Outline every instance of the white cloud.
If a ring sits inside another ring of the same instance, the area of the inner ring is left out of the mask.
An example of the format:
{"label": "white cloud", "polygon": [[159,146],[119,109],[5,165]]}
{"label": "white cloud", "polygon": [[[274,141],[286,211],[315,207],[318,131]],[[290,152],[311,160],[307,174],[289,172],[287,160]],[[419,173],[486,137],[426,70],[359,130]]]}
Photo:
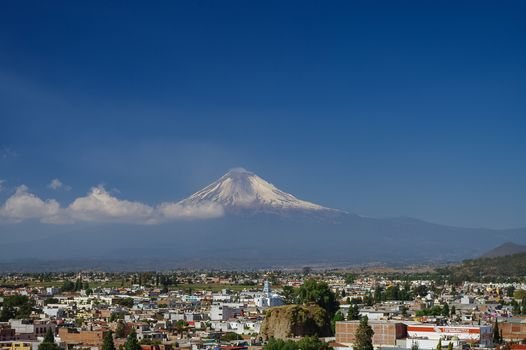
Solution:
{"label": "white cloud", "polygon": [[29,219],[39,219],[43,222],[49,222],[57,220],[61,210],[58,202],[53,199],[44,201],[35,195],[28,192],[27,186],[23,185],[18,187],[13,195],[7,199],[0,209],[0,217],[3,217],[11,221],[18,222]]}
{"label": "white cloud", "polygon": [[[92,188],[86,196],[76,198],[69,206],[62,208],[56,200],[52,199],[44,200],[29,192],[26,186],[22,184],[16,191],[0,208],[0,219],[4,219],[10,222],[19,222],[30,219],[37,219],[44,223],[53,224],[63,224],[79,222],[92,222],[109,223],[107,222],[142,224],[156,224],[178,220],[203,219],[220,217],[224,215],[224,211],[221,205],[211,202],[205,202],[198,205],[186,204],[179,202],[164,202],[155,207],[139,202],[120,199],[113,196],[101,185]],[[55,183],[60,189],[62,185]],[[53,185],[53,180],[50,185]]]}
{"label": "white cloud", "polygon": [[54,190],[56,190],[62,187],[63,185],[61,181],[57,179],[53,179],[48,186],[50,188]]}
{"label": "white cloud", "polygon": [[56,178],[52,180],[48,186],[48,188],[55,190],[63,189],[67,191],[71,190],[71,187],[62,183],[59,179]]}
{"label": "white cloud", "polygon": [[152,220],[153,212],[153,208],[143,203],[117,199],[118,198],[111,196],[105,189],[100,185],[92,188],[90,192],[84,197],[80,197],[74,200],[66,209],[68,213],[74,220],[83,221],[108,222],[148,223]]}

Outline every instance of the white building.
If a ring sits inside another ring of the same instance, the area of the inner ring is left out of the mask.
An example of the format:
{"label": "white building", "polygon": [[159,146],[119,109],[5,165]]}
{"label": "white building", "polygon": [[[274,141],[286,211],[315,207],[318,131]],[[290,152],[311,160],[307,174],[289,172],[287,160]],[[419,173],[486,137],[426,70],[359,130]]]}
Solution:
{"label": "white building", "polygon": [[467,342],[479,344],[482,347],[488,347],[492,346],[492,326],[437,326],[433,324],[423,324],[419,325],[413,324],[407,326],[407,333],[410,338],[415,338],[436,340],[443,339],[456,339]]}

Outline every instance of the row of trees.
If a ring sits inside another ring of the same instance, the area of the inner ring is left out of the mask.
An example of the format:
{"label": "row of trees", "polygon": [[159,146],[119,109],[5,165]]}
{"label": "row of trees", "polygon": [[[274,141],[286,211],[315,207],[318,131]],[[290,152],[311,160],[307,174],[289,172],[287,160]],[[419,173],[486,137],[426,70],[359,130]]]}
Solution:
{"label": "row of trees", "polygon": [[[398,284],[396,285],[389,286],[384,289],[379,286],[376,287],[374,293],[374,301],[377,303],[384,301],[395,300],[399,300],[404,301],[409,300],[413,300],[413,296],[411,292],[409,284],[405,284],[402,289]],[[417,291],[418,294],[422,291]]]}
{"label": "row of trees", "polygon": [[417,311],[415,316],[441,316],[448,317],[455,314],[456,312],[455,306],[450,307],[446,302],[442,307],[438,305],[432,307]]}
{"label": "row of trees", "polygon": [[88,290],[89,288],[89,284],[88,282],[84,282],[79,278],[74,281],[69,280],[65,280],[60,288],[62,292],[71,292],[84,290]]}

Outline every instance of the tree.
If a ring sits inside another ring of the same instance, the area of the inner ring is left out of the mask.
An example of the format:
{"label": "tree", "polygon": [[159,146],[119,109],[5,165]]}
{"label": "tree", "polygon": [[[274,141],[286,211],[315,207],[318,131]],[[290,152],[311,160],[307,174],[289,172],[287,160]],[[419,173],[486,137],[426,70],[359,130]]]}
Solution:
{"label": "tree", "polygon": [[372,338],[374,334],[374,332],[368,324],[368,320],[367,315],[361,319],[359,326],[356,331],[355,337],[355,341],[354,350],[374,350],[372,342]]}
{"label": "tree", "polygon": [[307,336],[297,341],[289,340],[276,339],[272,338],[264,345],[263,350],[326,350],[332,350],[332,348],[325,342],[316,337],[311,337]]}
{"label": "tree", "polygon": [[116,338],[125,338],[125,326],[124,322],[120,321],[119,321],[116,328],[115,335]]}
{"label": "tree", "polygon": [[498,320],[496,318],[495,323],[493,329],[493,343],[496,344],[500,344],[501,342],[501,336],[499,330]]}
{"label": "tree", "polygon": [[363,299],[363,303],[368,306],[372,306],[374,304],[374,300],[370,292],[368,292]]}
{"label": "tree", "polygon": [[224,341],[229,341],[242,340],[243,338],[242,336],[234,332],[226,332],[221,336],[221,340]]}
{"label": "tree", "polygon": [[449,310],[449,305],[446,303],[445,303],[442,309],[442,316],[447,317],[449,316],[450,308]]}
{"label": "tree", "polygon": [[33,310],[34,301],[27,296],[19,295],[14,295],[10,296],[4,297],[3,304],[3,308],[0,314],[0,320],[5,322],[12,318],[19,319],[23,319],[28,318],[31,314]]}
{"label": "tree", "polygon": [[294,304],[296,300],[296,293],[295,289],[291,286],[287,286],[287,285],[282,287],[282,293],[283,299],[285,304]]}
{"label": "tree", "polygon": [[116,350],[114,343],[112,331],[109,331],[104,334],[102,349],[103,350]]}
{"label": "tree", "polygon": [[132,308],[134,304],[134,302],[133,298],[129,297],[121,299],[117,301],[117,303],[122,306],[129,307],[127,308]]}
{"label": "tree", "polygon": [[380,286],[376,286],[374,293],[374,301],[377,303],[381,302],[382,298],[382,288]]}
{"label": "tree", "polygon": [[345,279],[345,283],[349,285],[354,283],[356,278],[353,274],[349,273],[350,274],[346,274]]}
{"label": "tree", "polygon": [[297,294],[298,302],[303,304],[314,303],[325,309],[331,319],[339,308],[339,304],[334,293],[330,289],[326,282],[319,282],[313,279],[309,279],[300,287]]}
{"label": "tree", "polygon": [[55,342],[53,332],[51,328],[48,328],[48,329],[41,344],[39,344],[38,349],[39,350],[62,350]]}
{"label": "tree", "polygon": [[44,337],[43,342],[52,343],[54,343],[54,336],[51,328],[48,328]]}
{"label": "tree", "polygon": [[61,291],[64,292],[70,292],[75,291],[75,283],[69,280],[65,280],[62,285],[61,287]]}
{"label": "tree", "polygon": [[137,336],[135,330],[133,330],[128,336],[125,345],[125,350],[141,350],[141,347],[137,339]]}
{"label": "tree", "polygon": [[453,350],[453,344],[454,343],[450,342],[449,341],[447,350]]}
{"label": "tree", "polygon": [[411,350],[419,350],[419,345],[417,341],[414,340],[412,341]]}
{"label": "tree", "polygon": [[442,339],[440,338],[436,346],[436,350],[442,350],[442,346],[441,343]]}
{"label": "tree", "polygon": [[360,318],[358,305],[354,304],[350,306],[349,309],[347,317],[348,320],[359,320]]}
{"label": "tree", "polygon": [[75,282],[74,286],[74,290],[77,291],[78,291],[82,290],[83,284],[81,279],[79,277]]}
{"label": "tree", "polygon": [[407,317],[409,315],[407,314],[408,308],[404,305],[402,305],[400,309],[401,313],[401,314],[403,317]]}
{"label": "tree", "polygon": [[56,304],[60,301],[56,298],[49,297],[44,300],[44,305],[52,304]]}
{"label": "tree", "polygon": [[12,306],[8,305],[5,305],[5,302],[4,305],[0,313],[0,322],[7,322],[11,319],[15,318],[16,312],[15,314],[15,310]]}
{"label": "tree", "polygon": [[332,350],[332,348],[325,342],[316,337],[305,337],[296,342],[297,348],[299,350]]}

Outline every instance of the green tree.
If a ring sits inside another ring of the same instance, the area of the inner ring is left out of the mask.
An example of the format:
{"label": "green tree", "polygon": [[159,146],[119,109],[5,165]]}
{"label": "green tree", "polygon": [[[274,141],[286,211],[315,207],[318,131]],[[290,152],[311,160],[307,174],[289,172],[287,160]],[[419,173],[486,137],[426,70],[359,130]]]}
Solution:
{"label": "green tree", "polygon": [[453,350],[453,344],[454,343],[450,342],[449,341],[447,350]]}
{"label": "green tree", "polygon": [[436,350],[442,350],[441,340],[440,338],[436,346]]}
{"label": "green tree", "polygon": [[285,304],[294,304],[296,301],[296,290],[291,286],[285,285],[287,286],[283,286],[282,290],[282,294],[283,298]]}
{"label": "green tree", "polygon": [[75,282],[74,286],[74,290],[77,291],[78,291],[82,290],[83,284],[81,279],[79,277]]}
{"label": "green tree", "polygon": [[109,331],[104,334],[102,349],[103,350],[116,350],[114,343],[113,336],[111,331]]}
{"label": "green tree", "polygon": [[354,274],[348,273],[350,274],[346,274],[345,279],[345,283],[349,285],[349,284],[353,284],[354,283],[356,278]]}
{"label": "green tree", "polygon": [[141,347],[137,339],[137,336],[135,330],[133,330],[128,336],[125,345],[125,349],[128,350],[141,350]]}
{"label": "green tree", "polygon": [[414,340],[412,341],[411,350],[419,350],[419,345],[417,341]]}
{"label": "green tree", "polygon": [[380,286],[376,286],[374,293],[374,300],[377,304],[378,303],[382,301],[382,288]]}
{"label": "green tree", "polygon": [[14,308],[12,306],[4,304],[0,313],[0,322],[7,322],[11,319],[15,318],[16,313]]}
{"label": "green tree", "polygon": [[442,313],[441,311],[442,316],[447,317],[449,316],[450,308],[449,310],[449,305],[446,303],[445,303],[442,309]]}
{"label": "green tree", "polygon": [[27,296],[19,295],[14,295],[10,296],[4,297],[2,313],[0,313],[0,319],[5,322],[12,318],[21,319],[28,318],[31,314],[33,310],[34,301]]}
{"label": "green tree", "polygon": [[305,337],[296,342],[298,350],[332,350],[332,348],[325,342],[316,337]]}
{"label": "green tree", "polygon": [[307,336],[297,341],[289,340],[276,339],[272,338],[264,345],[263,350],[326,350],[332,350],[332,348],[325,342],[316,337],[309,337]]}
{"label": "green tree", "polygon": [[55,298],[49,297],[51,298],[47,298],[44,300],[44,304],[46,305],[51,304],[56,304],[60,301],[56,298]]}
{"label": "green tree", "polygon": [[243,338],[242,336],[234,332],[226,332],[221,336],[221,340],[224,341],[229,341],[242,340]]}
{"label": "green tree", "polygon": [[117,303],[122,306],[124,306],[129,308],[133,307],[134,303],[134,302],[133,298],[129,297],[121,299],[117,302]]}
{"label": "green tree", "polygon": [[373,297],[370,292],[368,292],[363,299],[363,303],[368,306],[372,306],[374,304],[374,300]]}
{"label": "green tree", "polygon": [[65,280],[62,285],[61,287],[61,291],[64,292],[70,292],[75,291],[75,283],[69,280]]}
{"label": "green tree", "polygon": [[325,309],[331,319],[339,308],[339,304],[334,293],[330,289],[326,282],[319,282],[313,279],[309,279],[299,288],[298,293],[298,302],[305,304],[310,303],[314,303]]}
{"label": "green tree", "polygon": [[372,342],[372,338],[374,334],[374,332],[368,324],[368,320],[367,315],[361,319],[359,326],[356,331],[355,338],[354,350],[374,350]]}
{"label": "green tree", "polygon": [[360,318],[358,305],[354,304],[350,306],[349,309],[347,317],[348,320],[359,320]]}
{"label": "green tree", "polygon": [[120,321],[119,321],[116,328],[115,335],[116,338],[125,338],[125,326],[124,322]]}
{"label": "green tree", "polygon": [[43,342],[52,343],[54,343],[54,337],[53,332],[51,328],[48,328],[45,335],[43,339]]}
{"label": "green tree", "polygon": [[55,342],[53,332],[51,328],[48,328],[48,329],[41,344],[39,344],[38,349],[39,350],[62,350]]}
{"label": "green tree", "polygon": [[403,317],[407,317],[409,315],[407,314],[408,308],[404,305],[402,305],[400,309],[401,313],[401,314]]}

